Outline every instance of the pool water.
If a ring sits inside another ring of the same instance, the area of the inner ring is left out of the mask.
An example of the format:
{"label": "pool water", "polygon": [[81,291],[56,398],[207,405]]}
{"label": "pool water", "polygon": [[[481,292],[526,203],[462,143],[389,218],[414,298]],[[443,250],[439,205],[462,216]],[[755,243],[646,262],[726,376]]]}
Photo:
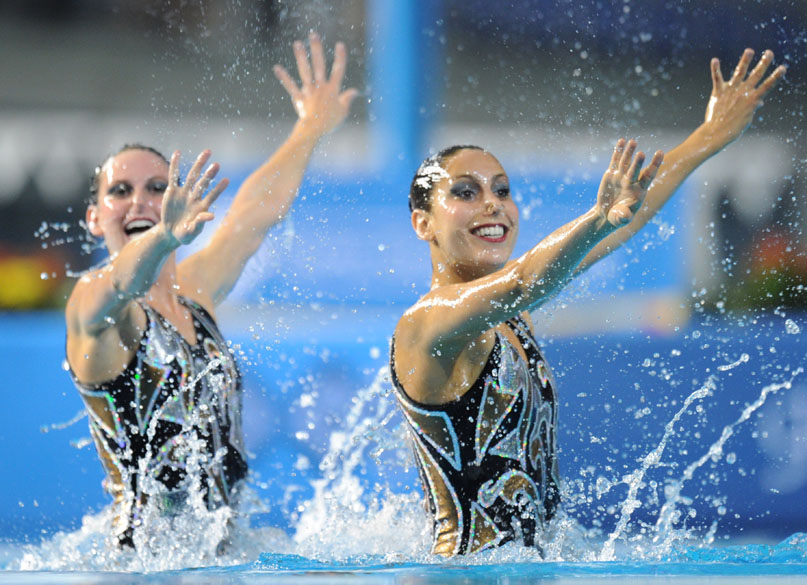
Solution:
{"label": "pool water", "polygon": [[[734,518],[755,478],[750,462],[759,448],[747,435],[774,433],[769,423],[804,393],[801,345],[785,346],[778,321],[770,326],[771,344],[756,336],[768,369],[750,386],[760,361],[753,352],[721,351],[715,368],[714,353],[702,350],[704,338],[688,335],[697,350],[689,354],[679,340],[669,340],[666,355],[702,356],[710,366],[702,367],[694,358],[680,366],[690,375],[709,372],[684,390],[668,382],[645,385],[637,402],[654,407],[639,409],[610,398],[598,401],[582,392],[573,398],[589,407],[575,411],[571,398],[564,412],[567,427],[580,435],[566,438],[564,502],[568,512],[547,535],[543,554],[513,546],[448,561],[429,555],[429,528],[406,440],[384,366],[367,387],[354,391],[343,415],[322,442],[329,446],[306,479],[307,491],[295,503],[289,527],[253,521],[286,495],[264,496],[257,481],[241,512],[229,549],[220,552],[217,535],[231,511],[198,509],[169,519],[156,516],[137,552],[113,550],[105,543],[110,510],[84,514],[81,528],[49,532],[42,542],[8,542],[0,551],[0,583],[532,583],[544,581],[584,583],[648,582],[693,583],[788,583],[807,582],[807,538],[797,529],[786,539],[741,530],[720,530]],[[619,345],[596,339],[576,350],[604,368],[609,364],[591,349]],[[775,511],[771,521],[799,523],[805,512],[791,494],[791,514]],[[743,376],[745,390],[726,399],[728,382]],[[647,367],[662,373],[676,362],[653,359]],[[776,495],[771,492],[756,506],[773,510]],[[666,398],[673,389],[680,393],[674,401]],[[280,478],[289,483],[298,469]],[[575,347],[563,347],[564,355],[574,354]],[[794,425],[793,437],[802,437],[802,430]],[[655,387],[665,397],[659,401],[653,394]],[[615,422],[616,410],[628,418]],[[767,356],[772,347],[779,348],[774,357]],[[603,455],[590,449],[609,448]],[[661,354],[656,341],[652,355]]]}

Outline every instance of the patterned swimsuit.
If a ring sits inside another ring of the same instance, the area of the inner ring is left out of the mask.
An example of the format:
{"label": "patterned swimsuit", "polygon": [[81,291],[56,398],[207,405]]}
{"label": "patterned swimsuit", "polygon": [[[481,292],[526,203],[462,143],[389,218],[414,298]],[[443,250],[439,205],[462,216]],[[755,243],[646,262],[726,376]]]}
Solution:
{"label": "patterned swimsuit", "polygon": [[145,312],[147,324],[136,353],[124,371],[111,381],[96,385],[85,385],[79,382],[71,370],[71,375],[87,407],[90,430],[106,473],[105,487],[113,496],[116,509],[115,532],[121,544],[132,545],[132,532],[146,498],[159,494],[161,505],[169,507],[183,502],[188,489],[186,465],[199,465],[199,476],[208,506],[212,508],[229,503],[235,487],[246,476],[247,470],[241,424],[241,377],[234,357],[210,314],[197,304],[185,298],[179,299],[192,315],[197,344],[191,346],[168,321],[145,303],[138,304]]}
{"label": "patterned swimsuit", "polygon": [[413,440],[420,476],[434,522],[433,553],[448,556],[472,553],[513,541],[537,547],[536,539],[545,522],[554,516],[560,501],[556,444],[557,402],[552,376],[526,323],[519,317],[506,322],[517,337],[528,358],[526,363],[508,338],[496,332],[496,341],[480,376],[466,393],[450,403],[439,405],[420,404],[408,397],[391,365],[392,380]]}

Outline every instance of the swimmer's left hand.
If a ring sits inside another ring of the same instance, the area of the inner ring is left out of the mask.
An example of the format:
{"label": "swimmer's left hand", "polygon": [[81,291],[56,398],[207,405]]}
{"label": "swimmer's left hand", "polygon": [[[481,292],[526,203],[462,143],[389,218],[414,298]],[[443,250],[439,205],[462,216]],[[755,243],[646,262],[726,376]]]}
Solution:
{"label": "swimmer's left hand", "polygon": [[313,32],[308,36],[311,53],[310,62],[304,43],[297,40],[293,46],[300,82],[299,86],[285,68],[275,64],[274,73],[288,93],[299,117],[298,124],[318,137],[325,135],[341,123],[348,114],[351,102],[359,93],[353,88],[342,91],[341,87],[347,63],[347,50],[342,42],[337,43],[334,50],[334,60],[329,77],[327,73],[325,55],[320,37]]}
{"label": "swimmer's left hand", "polygon": [[608,170],[604,173],[597,197],[597,209],[605,225],[617,228],[629,223],[640,209],[648,190],[658,171],[665,153],[657,151],[646,168],[642,169],[645,159],[645,153],[636,151],[637,142],[633,140],[620,139],[616,144]]}
{"label": "swimmer's left hand", "polygon": [[763,99],[785,75],[786,67],[781,65],[765,78],[766,73],[773,62],[774,54],[769,50],[764,51],[758,63],[749,73],[749,68],[755,52],[749,48],[744,51],[731,77],[727,82],[722,76],[719,59],[714,58],[711,62],[711,69],[713,86],[702,129],[716,146],[721,148],[740,136],[751,123],[756,110],[763,105]]}

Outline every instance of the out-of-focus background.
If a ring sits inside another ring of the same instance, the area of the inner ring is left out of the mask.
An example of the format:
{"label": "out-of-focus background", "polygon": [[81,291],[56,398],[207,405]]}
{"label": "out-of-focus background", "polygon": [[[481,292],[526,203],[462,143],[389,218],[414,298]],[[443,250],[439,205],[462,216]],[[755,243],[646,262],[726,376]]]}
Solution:
{"label": "out-of-focus background", "polygon": [[[103,505],[101,472],[83,422],[60,428],[82,409],[63,366],[64,331],[61,310],[77,274],[103,260],[103,248],[82,227],[90,174],[109,152],[133,141],[189,155],[209,146],[235,186],[280,145],[294,121],[293,109],[270,69],[275,62],[293,69],[291,42],[316,29],[330,48],[339,39],[350,48],[346,84],[362,91],[347,122],[319,147],[291,217],[274,230],[219,313],[222,329],[239,346],[246,378],[245,432],[271,510],[266,522],[293,525],[295,503],[306,496],[333,429],[338,429],[356,394],[386,362],[389,335],[399,314],[429,286],[428,250],[410,232],[406,200],[409,181],[420,160],[448,144],[471,143],[491,149],[509,171],[522,216],[519,252],[590,206],[615,139],[635,136],[646,150],[671,149],[702,121],[711,86],[708,60],[717,56],[727,77],[745,47],[772,50],[791,69],[744,136],[694,174],[664,212],[626,248],[611,256],[534,317],[561,385],[563,472],[571,484],[579,478],[616,480],[650,449],[687,395],[713,376],[717,388],[698,413],[681,424],[670,464],[655,482],[661,487],[706,450],[768,384],[794,379],[738,428],[727,457],[713,457],[693,487],[701,521],[715,520],[726,535],[751,532],[782,536],[804,527],[807,489],[807,399],[800,369],[807,351],[801,312],[807,302],[807,259],[803,234],[807,150],[804,126],[807,7],[801,0],[628,1],[345,0],[337,2],[262,0],[141,1],[109,0],[7,0],[0,4],[0,237],[0,538],[31,539],[77,525],[82,515]],[[607,525],[614,515],[579,512]],[[226,193],[216,205],[221,214],[228,204]],[[411,473],[395,485],[415,485]]]}

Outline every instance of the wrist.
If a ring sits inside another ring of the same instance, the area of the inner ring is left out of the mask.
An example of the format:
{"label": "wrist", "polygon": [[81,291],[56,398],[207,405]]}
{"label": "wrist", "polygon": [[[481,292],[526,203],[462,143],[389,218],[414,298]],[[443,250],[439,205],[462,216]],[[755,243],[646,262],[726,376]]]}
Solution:
{"label": "wrist", "polygon": [[181,243],[165,223],[161,222],[153,228],[160,247],[168,252],[173,252],[181,246]]}
{"label": "wrist", "polygon": [[302,119],[298,119],[293,128],[290,138],[294,140],[299,141],[301,145],[307,145],[313,148],[325,133],[320,123],[315,120]]}
{"label": "wrist", "polygon": [[588,226],[591,233],[591,240],[597,241],[605,237],[619,228],[611,224],[608,220],[608,211],[599,205],[595,205],[586,213],[581,218],[584,223]]}
{"label": "wrist", "polygon": [[707,158],[717,153],[730,143],[734,139],[725,132],[718,128],[711,122],[704,122],[693,131],[686,141],[691,144],[693,151],[702,154]]}

